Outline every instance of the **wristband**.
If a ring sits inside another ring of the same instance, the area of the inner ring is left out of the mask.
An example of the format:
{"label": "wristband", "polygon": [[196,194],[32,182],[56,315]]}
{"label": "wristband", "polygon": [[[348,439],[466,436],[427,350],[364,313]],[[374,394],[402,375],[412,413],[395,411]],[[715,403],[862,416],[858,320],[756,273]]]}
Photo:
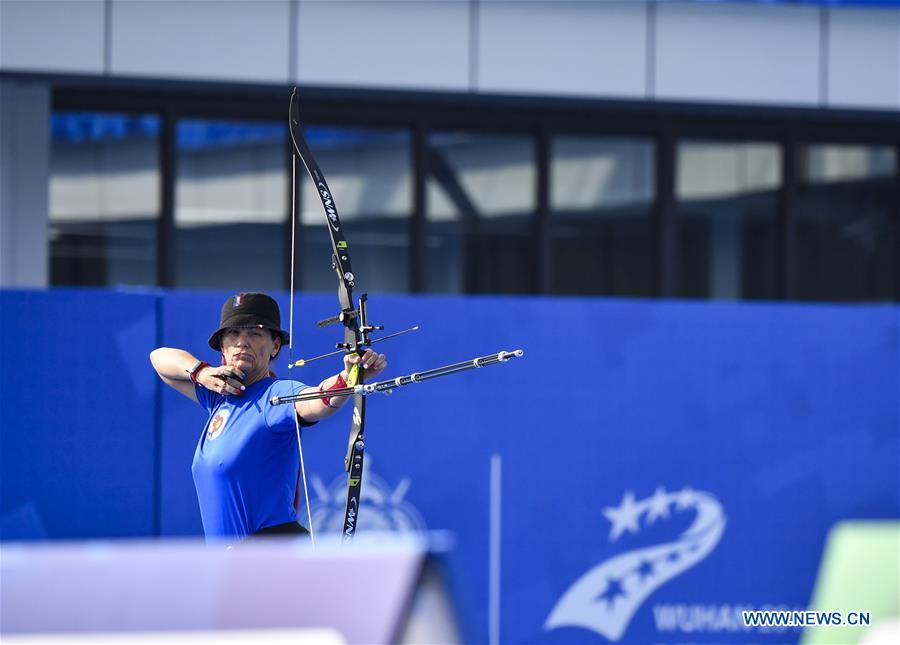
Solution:
{"label": "wristband", "polygon": [[[334,384],[328,388],[328,391],[335,389],[338,389],[346,387],[346,383],[343,378],[342,374],[339,374]],[[332,409],[336,409],[340,406],[332,406],[330,403],[332,397],[328,396],[323,396],[321,399],[324,405]],[[320,385],[319,391],[324,394],[325,390],[324,391]]]}
{"label": "wristband", "polygon": [[190,380],[195,384],[199,384],[197,380],[197,376],[200,371],[205,367],[210,367],[210,364],[204,361],[200,360],[189,370],[185,370],[189,373]]}

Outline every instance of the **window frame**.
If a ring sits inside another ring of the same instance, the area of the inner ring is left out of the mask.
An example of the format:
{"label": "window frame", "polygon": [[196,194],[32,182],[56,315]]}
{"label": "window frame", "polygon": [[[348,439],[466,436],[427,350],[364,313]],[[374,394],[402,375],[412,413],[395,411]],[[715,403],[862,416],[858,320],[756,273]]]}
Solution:
{"label": "window frame", "polygon": [[[892,146],[900,160],[900,123],[895,112],[879,111],[593,99],[303,87],[301,113],[305,121],[351,127],[385,127],[410,130],[413,177],[413,211],[411,220],[408,289],[412,293],[424,292],[425,248],[425,223],[426,140],[431,132],[459,130],[470,132],[527,134],[535,147],[537,184],[532,226],[537,278],[530,293],[548,294],[550,266],[546,232],[549,214],[549,160],[551,139],[557,136],[636,137],[654,140],[656,193],[653,203],[655,297],[676,297],[675,150],[678,140],[774,141],[779,145],[783,162],[778,201],[778,299],[791,300],[795,297],[796,228],[794,206],[801,176],[797,164],[802,146],[824,143]],[[150,79],[79,79],[52,76],[53,90],[52,109],[152,113],[160,115],[161,214],[158,241],[158,286],[171,287],[174,227],[175,125],[180,118],[268,120],[286,118],[289,93],[285,86],[157,81]],[[286,247],[290,247],[290,219],[288,215],[284,238]],[[285,164],[290,171],[290,147],[285,141]],[[289,286],[290,266],[285,267],[283,282]],[[900,223],[900,202],[893,213]],[[900,301],[899,283],[893,301]],[[896,266],[900,275],[900,252]]]}

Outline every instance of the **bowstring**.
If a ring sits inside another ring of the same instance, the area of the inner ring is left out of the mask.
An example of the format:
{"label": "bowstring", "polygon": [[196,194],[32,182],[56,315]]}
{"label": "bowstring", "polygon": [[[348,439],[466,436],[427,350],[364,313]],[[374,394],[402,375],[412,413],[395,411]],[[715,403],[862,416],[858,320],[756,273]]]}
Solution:
{"label": "bowstring", "polygon": [[[291,247],[290,260],[291,264],[290,277],[289,308],[289,365],[294,365],[293,352],[293,343],[294,337],[293,328],[295,260],[296,228],[297,215],[296,210],[297,199],[296,164],[296,154],[292,154],[292,170]],[[293,415],[297,438],[302,481],[310,535],[313,548],[315,548],[315,539],[308,493],[308,485],[304,461],[299,420],[299,416],[295,408]],[[294,395],[298,393],[296,386],[292,386],[294,390]]]}

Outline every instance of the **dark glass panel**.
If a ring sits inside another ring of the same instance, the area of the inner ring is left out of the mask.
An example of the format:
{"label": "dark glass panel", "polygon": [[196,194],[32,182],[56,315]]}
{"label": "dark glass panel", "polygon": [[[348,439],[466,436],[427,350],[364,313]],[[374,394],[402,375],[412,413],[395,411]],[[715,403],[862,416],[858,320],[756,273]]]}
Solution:
{"label": "dark glass panel", "polygon": [[653,291],[654,251],[654,233],[652,206],[655,191],[654,168],[654,145],[650,140],[615,138],[560,136],[552,140],[550,176],[551,287],[552,293],[651,296]]}
{"label": "dark glass panel", "polygon": [[155,285],[157,277],[157,231],[160,214],[159,119],[155,116],[89,112],[57,112],[52,115],[49,192],[50,280],[51,285]]}
{"label": "dark glass panel", "polygon": [[[345,233],[350,251],[353,271],[359,277],[357,288],[364,291],[407,292],[410,284],[410,222],[412,211],[411,137],[408,131],[321,126],[306,128],[306,137],[330,188],[342,222],[347,225]],[[331,266],[331,244],[320,199],[306,176],[306,169],[300,164],[302,198],[299,266],[304,290],[332,292],[336,289],[336,278]]]}
{"label": "dark glass panel", "polygon": [[286,126],[274,123],[184,119],[177,124],[177,165],[175,211],[175,286],[250,291],[278,290],[285,287],[285,225],[288,215],[286,156]]}
{"label": "dark glass panel", "polygon": [[801,157],[803,182],[797,198],[797,295],[799,299],[834,301],[892,300],[896,298],[898,274],[898,234],[896,216],[900,195],[898,191],[896,156],[893,149],[887,146],[835,145],[818,144],[806,147]]}
{"label": "dark glass panel", "polygon": [[527,136],[454,132],[430,134],[427,143],[427,202],[425,287],[433,292],[503,293],[529,293],[535,289],[535,273],[533,231],[536,172],[533,139]]}
{"label": "dark glass panel", "polygon": [[778,297],[778,262],[777,192],[782,177],[780,148],[776,143],[755,142],[683,141],[678,144],[676,160],[676,205],[678,253],[678,294],[683,297],[722,299],[774,299]]}

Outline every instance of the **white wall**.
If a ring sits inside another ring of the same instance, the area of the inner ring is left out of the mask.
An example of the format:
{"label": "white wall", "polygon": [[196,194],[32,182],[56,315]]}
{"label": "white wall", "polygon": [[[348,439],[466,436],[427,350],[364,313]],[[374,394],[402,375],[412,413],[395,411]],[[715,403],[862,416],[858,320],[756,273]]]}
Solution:
{"label": "white wall", "polygon": [[265,0],[261,2],[243,0],[211,2],[203,0],[112,0],[110,10],[110,56],[108,73],[116,75],[270,83],[287,83],[289,76],[290,4],[288,0]]}
{"label": "white wall", "polygon": [[478,63],[473,88],[482,92],[626,97],[639,99],[647,97],[648,11],[647,3],[630,1],[586,2],[559,0],[524,2],[507,2],[484,0],[478,4]]}
{"label": "white wall", "polygon": [[656,73],[653,98],[744,103],[760,103],[814,106],[819,103],[821,75],[820,44],[820,9],[814,6],[732,4],[663,3],[657,9],[655,61]]}
{"label": "white wall", "polygon": [[829,13],[825,92],[827,105],[838,107],[863,107],[890,109],[897,109],[900,104],[900,11],[849,9]]}
{"label": "white wall", "polygon": [[39,1],[17,0],[0,0],[0,71],[33,71],[90,74],[104,73],[104,47],[105,41],[104,0],[49,0]]}
{"label": "white wall", "polygon": [[63,73],[203,80],[494,93],[900,110],[900,9],[887,9],[634,0],[581,1],[557,0],[227,0],[1,0],[0,5],[0,71]]}
{"label": "white wall", "polygon": [[406,0],[343,0],[339,2],[313,2],[304,0],[299,3],[297,15],[297,54],[294,80],[307,84],[320,85],[463,91],[469,89],[471,58],[471,3],[454,0],[431,0],[427,2],[410,2]]}

